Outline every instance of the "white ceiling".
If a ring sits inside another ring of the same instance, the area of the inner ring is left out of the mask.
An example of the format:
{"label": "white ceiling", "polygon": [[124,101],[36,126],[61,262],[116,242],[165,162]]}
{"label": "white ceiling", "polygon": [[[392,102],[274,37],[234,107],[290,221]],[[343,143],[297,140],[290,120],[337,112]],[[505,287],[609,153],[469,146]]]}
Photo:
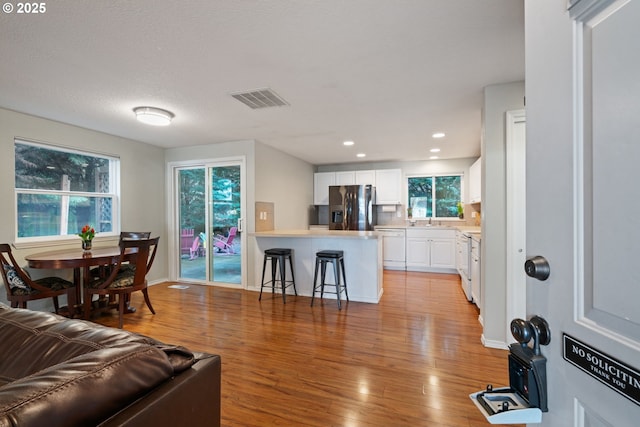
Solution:
{"label": "white ceiling", "polygon": [[[315,164],[428,159],[432,147],[441,147],[441,158],[477,157],[480,152],[482,89],[488,85],[524,80],[524,0],[207,0],[189,1],[149,0],[115,0],[103,1],[59,0],[46,2],[46,12],[38,15],[0,14],[0,107],[27,113],[165,147],[175,147],[254,139]],[[269,87],[287,101],[290,106],[253,110],[233,98],[230,93]],[[134,120],[133,107],[150,106],[168,109],[176,115],[171,126],[163,128],[147,126]],[[430,135],[437,131],[447,132],[444,140],[434,141]],[[357,143],[348,149],[341,144],[348,138]],[[365,159],[355,159],[356,152],[367,153]]]}

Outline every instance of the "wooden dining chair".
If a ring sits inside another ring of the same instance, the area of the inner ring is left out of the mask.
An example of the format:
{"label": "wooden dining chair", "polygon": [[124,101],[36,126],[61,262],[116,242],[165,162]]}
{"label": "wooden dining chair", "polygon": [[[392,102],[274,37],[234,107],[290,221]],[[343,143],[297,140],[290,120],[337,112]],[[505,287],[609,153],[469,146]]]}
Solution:
{"label": "wooden dining chair", "polygon": [[58,296],[67,294],[67,302],[70,313],[76,304],[76,290],[75,285],[71,282],[56,276],[49,277],[33,280],[26,271],[22,269],[16,261],[13,255],[9,244],[0,244],[0,255],[1,271],[7,294],[7,299],[10,303],[11,307],[27,308],[27,302],[34,300],[52,297],[55,313],[59,313],[59,303]]}
{"label": "wooden dining chair", "polygon": [[[148,239],[121,239],[119,244],[120,248],[120,253],[114,266],[107,277],[101,277],[93,278],[84,288],[84,319],[90,319],[93,295],[107,296],[111,299],[117,297],[118,301],[117,305],[119,314],[119,328],[123,328],[123,317],[126,303],[132,292],[142,291],[146,304],[150,311],[155,314],[148,295],[147,282],[146,276],[150,269],[155,258],[158,245],[159,237]],[[128,258],[133,268],[124,269],[123,266]],[[108,305],[108,309],[114,308],[112,305]]]}
{"label": "wooden dining chair", "polygon": [[[119,236],[120,241],[124,239],[134,240],[139,239],[149,239],[151,235],[151,232],[127,231],[122,231]],[[103,265],[91,269],[90,273],[92,277],[106,277],[111,271],[111,265]],[[121,266],[121,269],[130,268],[134,268],[131,264],[126,263]]]}
{"label": "wooden dining chair", "polygon": [[[132,240],[149,239],[151,236],[151,232],[136,232],[124,231],[120,233],[120,241],[125,240]],[[128,263],[121,265],[121,269],[127,268],[128,269],[135,270],[135,264]]]}

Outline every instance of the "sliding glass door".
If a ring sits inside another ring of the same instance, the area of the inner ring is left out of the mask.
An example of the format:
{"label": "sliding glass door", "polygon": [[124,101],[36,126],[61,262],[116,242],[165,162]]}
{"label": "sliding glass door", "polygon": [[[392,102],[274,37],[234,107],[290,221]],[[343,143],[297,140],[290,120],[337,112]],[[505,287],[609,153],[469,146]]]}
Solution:
{"label": "sliding glass door", "polygon": [[243,285],[243,253],[242,218],[244,209],[243,196],[243,163],[239,161],[219,161],[200,165],[180,166],[174,169],[176,177],[176,229],[178,245],[178,280],[204,282],[214,284]]}
{"label": "sliding glass door", "polygon": [[234,284],[241,284],[241,278],[242,254],[240,230],[242,214],[241,194],[240,165],[212,166],[208,170],[211,192],[211,197],[209,203],[209,228],[211,248],[209,260],[211,276],[210,281]]}

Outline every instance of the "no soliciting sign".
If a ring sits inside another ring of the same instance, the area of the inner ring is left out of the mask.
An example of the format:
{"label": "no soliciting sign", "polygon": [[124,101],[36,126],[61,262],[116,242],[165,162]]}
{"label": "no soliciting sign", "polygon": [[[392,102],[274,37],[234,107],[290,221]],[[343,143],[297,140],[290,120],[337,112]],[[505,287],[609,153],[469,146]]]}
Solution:
{"label": "no soliciting sign", "polygon": [[637,370],[590,346],[564,333],[563,334],[563,357],[567,361],[614,390],[631,400],[640,406],[640,374]]}

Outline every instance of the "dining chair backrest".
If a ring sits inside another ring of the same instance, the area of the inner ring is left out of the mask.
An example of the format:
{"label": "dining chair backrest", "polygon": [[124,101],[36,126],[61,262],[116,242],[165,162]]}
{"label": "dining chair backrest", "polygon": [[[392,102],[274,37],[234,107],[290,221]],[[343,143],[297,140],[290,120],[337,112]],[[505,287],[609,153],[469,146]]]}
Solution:
{"label": "dining chair backrest", "polygon": [[133,240],[123,240],[120,242],[121,254],[122,257],[127,250],[136,250],[135,262],[131,262],[135,265],[135,270],[134,285],[144,283],[146,275],[150,270],[156,255],[159,240],[159,236],[154,238]]}
{"label": "dining chair backrest", "polygon": [[138,239],[149,239],[151,236],[151,232],[140,232],[122,231],[120,234],[120,240],[127,239],[137,240]]}
{"label": "dining chair backrest", "polygon": [[152,265],[155,258],[158,245],[159,237],[147,239],[123,239],[119,241],[120,253],[117,259],[117,262],[107,278],[104,281],[100,287],[103,288],[107,287],[117,279],[122,265],[131,254],[135,252],[135,258],[129,263],[134,266],[133,272],[134,276],[132,286],[136,287],[144,285],[146,276]]}

